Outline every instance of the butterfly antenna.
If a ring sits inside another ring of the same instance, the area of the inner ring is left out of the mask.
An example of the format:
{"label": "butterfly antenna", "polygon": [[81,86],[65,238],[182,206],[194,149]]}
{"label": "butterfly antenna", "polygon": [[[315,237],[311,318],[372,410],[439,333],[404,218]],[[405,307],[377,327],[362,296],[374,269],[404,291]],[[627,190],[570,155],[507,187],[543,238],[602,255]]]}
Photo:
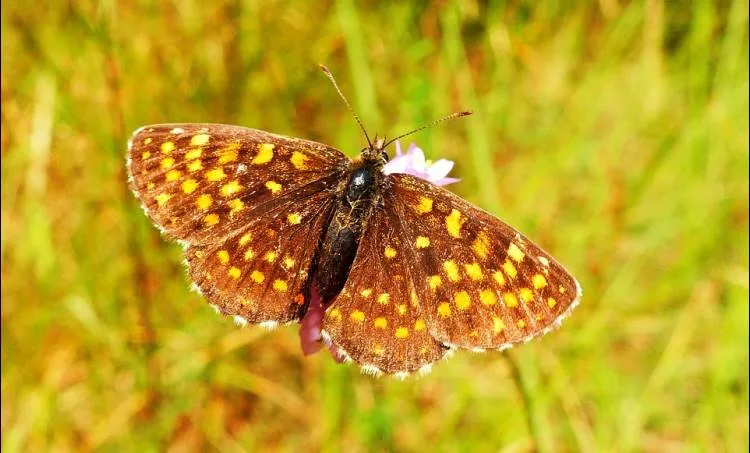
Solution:
{"label": "butterfly antenna", "polygon": [[418,132],[422,130],[436,125],[442,122],[452,119],[470,115],[474,112],[470,111],[462,111],[460,112],[456,112],[436,120],[428,124],[411,131],[403,134],[387,142],[383,147],[384,148],[395,141]]}
{"label": "butterfly antenna", "polygon": [[329,69],[325,65],[319,64],[320,68],[329,79],[351,113],[362,130],[367,140],[369,146],[372,147],[372,143],[362,122],[351,106],[347,99],[342,92],[339,87],[333,75]]}

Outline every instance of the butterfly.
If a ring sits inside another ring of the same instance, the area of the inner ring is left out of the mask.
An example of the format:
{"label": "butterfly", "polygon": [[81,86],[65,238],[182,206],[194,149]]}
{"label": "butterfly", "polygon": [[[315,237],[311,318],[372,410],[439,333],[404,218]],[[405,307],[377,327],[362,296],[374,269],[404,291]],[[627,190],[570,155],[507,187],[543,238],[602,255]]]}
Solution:
{"label": "butterfly", "polygon": [[[371,142],[355,113],[369,144],[352,160],[333,146],[232,125],[194,123],[149,125],[136,130],[129,143],[127,168],[131,187],[148,216],[165,235],[183,244],[192,285],[222,314],[234,316],[237,321],[270,327],[301,321],[314,301],[322,304],[321,336],[337,353],[359,364],[365,373],[400,375],[429,371],[433,363],[457,350],[502,350],[550,331],[577,305],[583,293],[577,280],[549,254],[499,219],[445,189],[410,174],[385,174],[388,141],[377,138]],[[323,69],[351,111],[329,70]]]}

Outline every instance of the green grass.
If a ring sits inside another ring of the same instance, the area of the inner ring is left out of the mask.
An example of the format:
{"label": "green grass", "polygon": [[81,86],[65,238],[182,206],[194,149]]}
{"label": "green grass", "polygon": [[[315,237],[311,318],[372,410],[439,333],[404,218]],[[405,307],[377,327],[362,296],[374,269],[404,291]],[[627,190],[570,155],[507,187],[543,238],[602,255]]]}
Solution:
{"label": "green grass", "polygon": [[[424,451],[429,445],[443,451],[747,451],[748,445],[748,9],[745,1],[623,2],[452,2],[360,6],[351,0],[305,5],[276,2],[71,1],[7,3],[2,10],[2,440],[4,451],[86,450],[123,451],[201,450]],[[428,377],[401,382],[363,376],[353,367],[337,365],[324,354],[302,358],[295,327],[272,332],[236,328],[188,290],[178,246],[164,241],[141,212],[125,183],[124,158],[127,137],[137,126],[160,122],[228,122],[331,143],[352,155],[363,146],[362,135],[316,64],[327,63],[371,131],[392,136],[452,111],[472,108],[476,115],[429,130],[413,138],[433,157],[454,158],[462,182],[452,189],[502,217],[554,254],[581,279],[584,301],[560,330],[508,353],[462,354],[438,365]]]}

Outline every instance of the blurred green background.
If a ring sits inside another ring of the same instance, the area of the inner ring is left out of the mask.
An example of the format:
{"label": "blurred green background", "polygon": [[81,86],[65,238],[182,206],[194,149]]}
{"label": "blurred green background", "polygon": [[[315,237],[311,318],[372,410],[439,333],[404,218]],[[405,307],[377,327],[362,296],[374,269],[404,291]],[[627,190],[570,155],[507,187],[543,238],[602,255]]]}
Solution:
{"label": "blurred green background", "polygon": [[[471,2],[359,3],[343,0],[304,4],[273,1],[62,1],[52,2],[3,2],[2,14],[2,451],[394,451],[748,451],[748,6],[746,1]],[[430,156],[454,159],[462,182],[450,188],[508,221],[559,258],[583,282],[584,301],[559,331],[507,353],[461,354],[437,365],[429,376],[403,382],[360,375],[356,367],[335,364],[327,354],[302,357],[295,326],[268,333],[258,328],[238,329],[189,291],[178,246],[161,239],[126,187],[124,157],[130,132],[143,124],[163,122],[227,122],[323,141],[354,155],[364,143],[361,133],[316,64],[328,64],[371,132],[392,136],[457,109],[473,109],[476,114],[412,136]]]}

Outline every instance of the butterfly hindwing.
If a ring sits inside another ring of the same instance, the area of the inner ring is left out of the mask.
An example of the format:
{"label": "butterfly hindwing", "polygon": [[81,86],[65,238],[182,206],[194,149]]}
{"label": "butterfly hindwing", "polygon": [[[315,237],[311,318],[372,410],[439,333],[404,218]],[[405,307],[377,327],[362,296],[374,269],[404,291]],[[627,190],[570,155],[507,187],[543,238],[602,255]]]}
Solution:
{"label": "butterfly hindwing", "polygon": [[335,348],[341,349],[366,372],[374,373],[383,372],[390,374],[408,373],[427,368],[447,352],[447,348],[433,338],[428,330],[407,268],[408,256],[404,253],[401,232],[394,228],[398,221],[387,205],[375,211],[369,220],[360,240],[360,244],[346,283],[341,292],[327,309],[323,322],[323,331]]}
{"label": "butterfly hindwing", "polygon": [[321,235],[333,203],[330,195],[321,186],[319,191],[307,197],[298,199],[294,206],[283,206],[267,212],[250,226],[235,232],[220,242],[192,245],[186,250],[190,277],[203,295],[223,313],[233,315],[239,322],[246,321],[252,323],[284,323],[300,319],[309,301],[310,271],[318,239]]}
{"label": "butterfly hindwing", "polygon": [[467,349],[504,348],[520,341],[526,341],[553,328],[579,301],[582,292],[576,280],[549,255],[518,232],[495,217],[446,190],[421,179],[409,175],[395,174],[389,176],[390,185],[385,204],[390,204],[400,222],[399,228],[413,281],[425,321],[431,333],[437,341]]}
{"label": "butterfly hindwing", "polygon": [[311,184],[329,177],[334,189],[340,174],[346,171],[349,160],[339,151],[325,145],[305,140],[281,136],[258,130],[220,124],[165,124],[142,127],[131,138],[128,157],[128,167],[132,188],[150,218],[171,237],[192,243],[208,243],[217,241],[262,217],[265,213],[286,205],[293,210],[293,205],[320,188]]}

